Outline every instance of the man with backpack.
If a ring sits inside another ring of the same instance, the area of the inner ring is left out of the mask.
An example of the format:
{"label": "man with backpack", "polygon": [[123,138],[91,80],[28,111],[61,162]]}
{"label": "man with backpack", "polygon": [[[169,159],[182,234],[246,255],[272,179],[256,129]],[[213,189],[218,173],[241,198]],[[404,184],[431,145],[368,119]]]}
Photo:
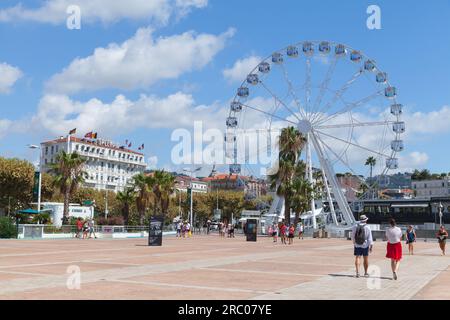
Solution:
{"label": "man with backpack", "polygon": [[371,230],[367,224],[368,218],[364,215],[362,215],[358,224],[354,225],[352,231],[352,238],[354,246],[355,263],[356,271],[356,277],[359,278],[360,274],[359,275],[360,260],[362,255],[364,262],[365,277],[369,277],[368,271],[368,267],[369,263],[368,259],[369,255],[372,251],[373,245],[373,241],[372,234]]}

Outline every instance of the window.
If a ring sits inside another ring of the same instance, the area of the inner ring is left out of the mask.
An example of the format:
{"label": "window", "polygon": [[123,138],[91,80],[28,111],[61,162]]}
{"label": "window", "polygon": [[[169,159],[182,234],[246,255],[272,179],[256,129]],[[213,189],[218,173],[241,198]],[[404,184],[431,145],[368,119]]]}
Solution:
{"label": "window", "polygon": [[424,186],[425,190],[427,188],[427,184],[425,182]]}
{"label": "window", "polygon": [[48,146],[46,146],[45,151],[45,155],[48,155]]}
{"label": "window", "polygon": [[51,146],[51,154],[55,153],[54,152],[54,146]]}
{"label": "window", "polygon": [[75,150],[78,151],[79,150],[79,146],[78,143],[75,147]]}
{"label": "window", "polygon": [[59,150],[59,146],[57,144],[56,148],[56,152],[57,154]]}

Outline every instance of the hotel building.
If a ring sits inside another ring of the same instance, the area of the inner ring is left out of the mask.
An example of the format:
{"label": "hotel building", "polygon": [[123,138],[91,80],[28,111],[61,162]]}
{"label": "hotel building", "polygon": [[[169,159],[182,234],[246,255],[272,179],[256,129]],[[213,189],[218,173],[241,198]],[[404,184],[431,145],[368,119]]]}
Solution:
{"label": "hotel building", "polygon": [[48,172],[50,168],[50,163],[55,163],[57,154],[63,150],[68,153],[76,152],[86,159],[84,170],[86,173],[84,186],[100,190],[123,191],[128,184],[131,183],[132,177],[140,173],[143,173],[146,168],[144,154],[117,145],[109,141],[100,139],[81,139],[70,135],[70,140],[66,137],[61,137],[58,139],[41,143],[41,152],[40,161],[42,172]]}

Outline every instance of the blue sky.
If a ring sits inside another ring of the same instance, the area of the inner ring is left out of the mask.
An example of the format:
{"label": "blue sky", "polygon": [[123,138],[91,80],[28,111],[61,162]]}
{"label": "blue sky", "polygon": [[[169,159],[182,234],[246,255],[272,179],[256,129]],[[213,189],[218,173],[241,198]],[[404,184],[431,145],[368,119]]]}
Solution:
{"label": "blue sky", "polygon": [[[405,119],[409,133],[405,136],[406,148],[401,158],[401,168],[408,169],[425,167],[438,172],[449,172],[447,147],[450,135],[450,110],[444,107],[450,104],[449,76],[450,64],[450,4],[447,0],[424,1],[380,1],[349,0],[343,1],[321,0],[309,1],[213,0],[179,1],[165,0],[129,1],[129,7],[135,7],[142,15],[107,6],[103,0],[90,1],[99,5],[102,10],[96,10],[86,6],[89,1],[73,0],[67,3],[80,5],[82,12],[82,30],[70,30],[66,28],[66,14],[50,7],[43,7],[44,1],[23,1],[20,10],[11,11],[19,2],[7,0],[0,3],[0,63],[19,70],[21,75],[17,80],[11,80],[4,92],[0,92],[0,156],[26,158],[33,161],[37,158],[25,145],[65,134],[75,126],[85,131],[94,130],[101,136],[117,141],[132,140],[135,145],[146,143],[145,156],[159,167],[175,168],[171,160],[171,150],[175,143],[170,141],[170,135],[175,128],[191,129],[193,120],[225,122],[225,110],[240,84],[223,76],[223,70],[234,68],[236,61],[252,57],[265,57],[289,44],[307,40],[328,40],[347,44],[362,51],[388,73],[390,81],[399,89],[399,101],[405,105]],[[108,69],[108,64],[92,57],[96,48],[106,48],[113,42],[119,47],[131,39],[135,40],[128,46],[139,51],[142,47],[147,57],[122,63],[117,61],[111,66],[119,72],[106,71],[100,76],[80,75],[77,65],[69,69],[75,59],[92,58],[84,71]],[[129,110],[140,110],[141,116],[116,123],[113,116],[91,115],[88,108],[111,108],[110,114],[123,105],[136,104],[143,96],[140,107],[133,107]],[[373,3],[381,8],[382,30],[370,30],[366,27],[367,7]],[[169,40],[166,49],[174,48],[174,55],[167,56],[153,50],[161,37]],[[60,103],[65,106],[61,116],[67,122],[57,118],[42,122],[43,117],[52,117],[50,110]],[[97,126],[84,127],[88,116],[99,117]],[[165,5],[168,13],[163,17],[154,12],[158,5]],[[182,65],[177,64],[189,49],[194,53]],[[61,81],[76,85],[76,89],[61,88]],[[56,5],[64,6],[65,0],[49,0]],[[148,30],[142,37],[137,37],[138,30]],[[144,7],[144,2],[156,4],[154,8]],[[177,46],[180,35],[185,35],[181,45]],[[153,44],[141,44],[151,37]],[[176,93],[178,99],[168,99]],[[136,68],[136,72],[129,72],[129,68]],[[95,16],[100,11],[105,15]]]}

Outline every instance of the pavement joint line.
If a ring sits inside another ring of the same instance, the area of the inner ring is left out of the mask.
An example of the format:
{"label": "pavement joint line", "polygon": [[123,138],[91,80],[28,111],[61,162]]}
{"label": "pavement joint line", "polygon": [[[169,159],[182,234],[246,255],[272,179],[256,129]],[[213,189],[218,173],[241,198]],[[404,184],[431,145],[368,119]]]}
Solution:
{"label": "pavement joint line", "polygon": [[[295,285],[286,289],[280,290],[280,294],[275,295],[269,294],[251,298],[264,300],[267,299],[377,299],[386,300],[391,299],[396,300],[413,298],[419,292],[438,275],[440,274],[439,269],[444,265],[449,266],[449,260],[445,261],[438,259],[431,260],[419,257],[419,259],[413,261],[408,265],[409,259],[404,259],[403,264],[400,265],[399,276],[399,280],[396,281],[385,278],[381,279],[381,289],[377,290],[369,290],[367,286],[367,281],[372,279],[360,278],[361,279],[352,278],[349,279],[349,275],[354,275],[354,268],[337,274],[343,277],[324,277],[312,282],[307,282]],[[391,275],[389,259],[377,259],[370,264],[380,266],[382,270],[381,275],[386,274]],[[423,272],[422,268],[429,272]],[[421,275],[416,271],[422,271]],[[348,289],[344,292],[342,288]]]}
{"label": "pavement joint line", "polygon": [[192,285],[178,284],[158,282],[148,281],[123,280],[108,280],[111,282],[128,283],[132,284],[149,285],[157,286],[172,287],[207,290],[221,291],[234,292],[240,292],[260,294],[268,294],[272,293],[271,291],[257,290],[250,289],[234,288],[217,287],[205,286]]}
{"label": "pavement joint line", "polygon": [[0,271],[0,273],[7,274],[12,274],[23,275],[40,276],[45,276],[48,274],[42,273],[34,273],[28,272],[12,271]]}
{"label": "pavement joint line", "polygon": [[[254,259],[258,257],[262,259],[269,257],[277,258],[285,255],[285,252],[274,252],[270,253],[259,253],[242,256],[237,256],[218,258],[214,258],[206,260],[192,260],[181,263],[180,262],[154,265],[133,266],[116,269],[110,269],[86,272],[82,272],[81,279],[82,284],[97,282],[102,279],[109,280],[116,280],[148,275],[197,269],[200,267],[216,266],[234,264],[247,261],[250,257]],[[9,281],[0,281],[0,295],[16,292],[21,292],[45,288],[49,288],[62,287],[66,286],[67,275],[50,275],[37,278],[23,279],[16,279]]]}
{"label": "pavement joint line", "polygon": [[318,277],[323,277],[328,275],[320,274],[306,274],[302,273],[286,272],[276,272],[270,271],[252,270],[250,269],[246,270],[240,269],[236,269],[216,268],[212,267],[210,268],[197,268],[200,270],[218,271],[225,272],[230,272],[251,273],[267,274],[278,275],[295,275],[299,276]]}

